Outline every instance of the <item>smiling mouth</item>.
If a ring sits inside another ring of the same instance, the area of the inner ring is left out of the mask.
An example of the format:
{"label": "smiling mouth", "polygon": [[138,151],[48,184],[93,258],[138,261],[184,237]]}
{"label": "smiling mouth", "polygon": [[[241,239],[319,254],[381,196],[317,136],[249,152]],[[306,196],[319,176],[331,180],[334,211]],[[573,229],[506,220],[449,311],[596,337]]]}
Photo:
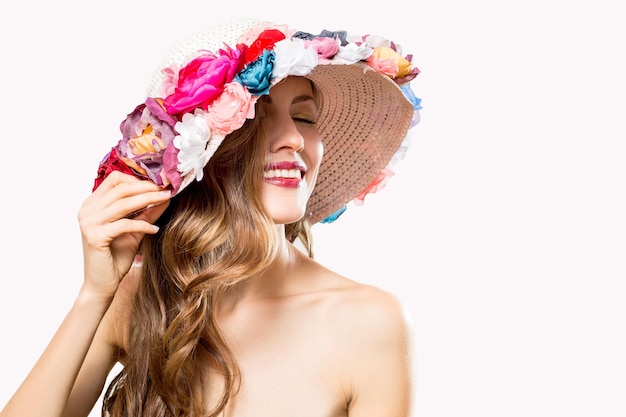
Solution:
{"label": "smiling mouth", "polygon": [[279,179],[302,180],[305,175],[305,169],[303,165],[297,162],[291,161],[282,161],[269,164],[265,167],[264,175],[264,179]]}
{"label": "smiling mouth", "polygon": [[303,179],[303,172],[299,169],[272,169],[264,171],[264,178],[267,179],[279,178],[296,179]]}

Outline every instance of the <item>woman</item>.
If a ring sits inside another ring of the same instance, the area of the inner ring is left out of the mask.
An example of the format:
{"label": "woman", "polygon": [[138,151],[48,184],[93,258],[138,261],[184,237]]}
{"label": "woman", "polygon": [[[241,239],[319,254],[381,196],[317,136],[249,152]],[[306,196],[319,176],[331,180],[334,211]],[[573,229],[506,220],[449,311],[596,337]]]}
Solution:
{"label": "woman", "polygon": [[[93,192],[78,212],[84,251],[84,283],[75,303],[42,356],[2,412],[1,416],[86,416],[104,389],[103,416],[352,416],[409,416],[411,397],[410,347],[405,311],[393,295],[336,274],[313,260],[310,225],[336,220],[350,200],[363,201],[366,194],[382,187],[397,153],[403,151],[406,131],[417,122],[419,102],[407,85],[419,72],[394,44],[376,37],[349,38],[345,32],[323,32],[318,35],[296,32],[283,25],[242,21],[200,31],[176,46],[153,81],[147,100],[136,108],[121,125],[122,138],[100,164]],[[118,361],[124,367],[108,387],[104,387],[107,376]]]}

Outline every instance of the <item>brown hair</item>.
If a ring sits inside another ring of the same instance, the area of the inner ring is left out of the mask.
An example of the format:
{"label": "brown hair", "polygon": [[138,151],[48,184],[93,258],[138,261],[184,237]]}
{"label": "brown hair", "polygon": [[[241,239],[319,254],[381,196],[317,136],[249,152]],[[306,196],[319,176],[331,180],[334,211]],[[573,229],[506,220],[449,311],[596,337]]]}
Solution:
{"label": "brown hair", "polygon": [[[214,316],[216,300],[221,292],[233,284],[259,273],[271,262],[278,250],[279,238],[276,226],[264,210],[259,193],[265,160],[257,156],[268,152],[258,119],[246,121],[243,127],[227,137],[205,168],[203,180],[192,184],[171,200],[169,207],[158,221],[160,233],[144,237],[141,250],[143,261],[142,275],[136,295],[126,365],[107,388],[103,403],[103,415],[114,417],[196,417],[204,414],[207,406],[203,400],[206,387],[206,370],[198,366],[199,355],[209,358],[211,369],[225,378],[220,402],[209,412],[212,417],[223,411],[230,397],[237,391],[239,380],[237,364],[226,342],[221,336]],[[312,258],[310,225],[303,219],[286,227],[287,238],[292,242],[299,238]]]}

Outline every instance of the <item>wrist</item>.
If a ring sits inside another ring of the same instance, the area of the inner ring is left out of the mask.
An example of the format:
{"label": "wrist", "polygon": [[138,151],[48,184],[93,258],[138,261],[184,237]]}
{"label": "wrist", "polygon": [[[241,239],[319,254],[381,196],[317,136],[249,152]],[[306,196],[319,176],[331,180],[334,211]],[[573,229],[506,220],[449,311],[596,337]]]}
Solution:
{"label": "wrist", "polygon": [[101,291],[97,291],[92,288],[87,284],[83,284],[80,289],[75,303],[78,306],[84,305],[91,306],[95,306],[100,305],[106,309],[110,305],[112,301],[114,296],[114,292],[109,293]]}

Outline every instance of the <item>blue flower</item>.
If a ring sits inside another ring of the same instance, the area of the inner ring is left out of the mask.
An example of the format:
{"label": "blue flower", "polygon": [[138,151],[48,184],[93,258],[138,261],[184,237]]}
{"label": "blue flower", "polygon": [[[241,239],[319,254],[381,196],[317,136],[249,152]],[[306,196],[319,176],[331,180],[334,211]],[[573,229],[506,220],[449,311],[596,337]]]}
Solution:
{"label": "blue flower", "polygon": [[331,223],[338,219],[342,213],[343,214],[347,209],[347,206],[344,205],[344,206],[329,216],[319,222],[322,223]]}
{"label": "blue flower", "polygon": [[407,84],[400,86],[401,91],[402,91],[406,98],[410,101],[414,108],[414,110],[420,110],[422,109],[421,102],[421,98],[417,97],[413,92],[409,84],[407,82]]}
{"label": "blue flower", "polygon": [[234,81],[241,83],[252,95],[259,96],[268,94],[271,86],[272,75],[275,59],[275,55],[274,51],[264,50],[262,54],[253,62],[248,65],[235,77]]}

